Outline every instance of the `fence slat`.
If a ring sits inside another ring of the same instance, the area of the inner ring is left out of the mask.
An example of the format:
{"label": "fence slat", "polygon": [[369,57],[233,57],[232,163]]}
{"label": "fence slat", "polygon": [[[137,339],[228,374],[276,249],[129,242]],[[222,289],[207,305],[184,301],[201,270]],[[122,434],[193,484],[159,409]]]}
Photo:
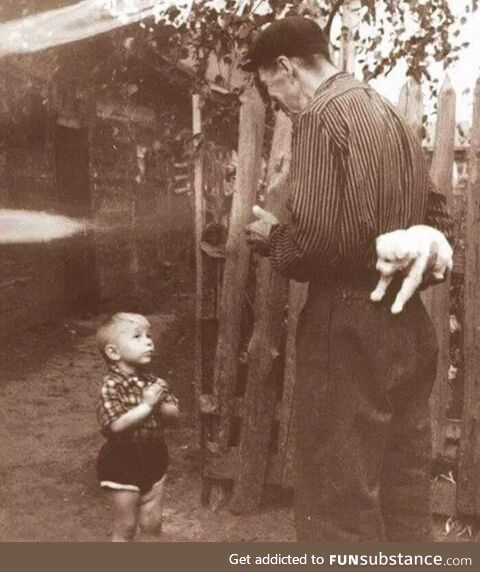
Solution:
{"label": "fence slat", "polygon": [[[198,411],[199,398],[202,392],[202,328],[203,306],[203,256],[201,248],[202,234],[204,223],[203,194],[204,165],[203,160],[203,150],[197,148],[197,154],[194,160],[194,186],[195,208],[194,214],[195,224],[195,247],[196,281],[195,322],[195,353],[194,384],[196,411],[199,420],[199,409]],[[200,96],[197,94],[193,94],[192,99],[192,127],[194,137],[200,138],[202,131],[201,104]],[[197,141],[199,145],[202,142]]]}
{"label": "fence slat", "polygon": [[[433,448],[435,457],[442,454],[445,440],[445,435],[449,389],[448,372],[450,361],[449,325],[450,303],[450,280],[447,280],[444,284],[428,289],[424,296],[426,306],[435,327],[439,346],[439,355],[437,369],[437,377],[431,399],[431,410],[433,429]],[[452,181],[453,173],[455,127],[456,94],[447,75],[439,94],[435,142],[430,174],[438,189],[445,195],[448,206],[451,210],[453,195]]]}
{"label": "fence slat", "polygon": [[409,78],[402,88],[399,97],[398,108],[400,112],[407,121],[417,135],[417,136],[421,137],[422,133],[422,121],[424,110],[421,88],[420,84],[413,78]]}
{"label": "fence slat", "polygon": [[307,298],[308,284],[290,281],[289,286],[288,309],[287,336],[285,351],[285,364],[283,394],[280,419],[279,436],[279,452],[283,481],[287,484],[293,484],[293,474],[292,476],[294,450],[293,425],[294,392],[296,377],[296,333],[299,316]]}
{"label": "fence slat", "polygon": [[220,453],[226,453],[228,446],[234,408],[234,397],[238,366],[238,350],[240,338],[243,301],[248,274],[250,251],[244,236],[244,228],[252,219],[252,208],[255,203],[258,183],[260,175],[265,116],[265,107],[256,89],[250,84],[242,94],[239,122],[239,146],[235,193],[233,198],[226,249],[226,256],[219,316],[219,326],[217,348],[214,372],[214,393],[218,399],[219,409],[218,444]]}
{"label": "fence slat", "polygon": [[[245,394],[237,475],[230,507],[233,512],[242,514],[254,512],[259,509],[266,479],[266,472],[270,454],[271,437],[276,406],[277,384],[275,364],[282,352],[284,311],[288,280],[274,272],[268,258],[262,258],[258,263],[256,274],[255,321],[253,332],[248,348],[248,374]],[[267,177],[267,188],[265,208],[282,220],[286,197],[285,180],[289,170],[291,147],[291,122],[283,112],[277,114],[271,149]]]}
{"label": "fence slat", "polygon": [[465,245],[464,336],[464,360],[465,368],[464,395],[458,476],[457,499],[457,510],[461,513],[478,516],[480,512],[480,407],[480,295],[480,97],[480,77],[476,83],[469,158],[469,173],[466,191],[466,230]]}

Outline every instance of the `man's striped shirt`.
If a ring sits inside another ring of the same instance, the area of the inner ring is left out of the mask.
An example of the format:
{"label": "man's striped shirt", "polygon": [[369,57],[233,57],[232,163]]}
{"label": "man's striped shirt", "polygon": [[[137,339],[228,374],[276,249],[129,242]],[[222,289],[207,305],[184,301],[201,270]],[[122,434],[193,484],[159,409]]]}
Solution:
{"label": "man's striped shirt", "polygon": [[283,275],[301,281],[320,279],[324,276],[342,271],[354,272],[375,266],[375,238],[382,233],[419,224],[429,224],[450,235],[451,220],[446,209],[444,196],[435,189],[429,177],[426,159],[419,141],[405,121],[390,103],[371,88],[343,71],[323,82],[307,109],[301,114],[294,129],[292,150],[291,195],[289,202],[290,221],[273,229],[270,238],[270,257],[274,268]]}

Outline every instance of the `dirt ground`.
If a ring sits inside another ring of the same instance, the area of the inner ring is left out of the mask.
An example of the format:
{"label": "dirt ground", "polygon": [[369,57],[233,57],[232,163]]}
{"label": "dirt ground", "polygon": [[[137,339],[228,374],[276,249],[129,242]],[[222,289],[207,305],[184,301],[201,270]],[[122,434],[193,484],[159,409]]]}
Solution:
{"label": "dirt ground", "polygon": [[[93,334],[98,323],[98,318],[46,326],[1,341],[0,379],[1,421],[1,468],[0,541],[108,541],[111,528],[109,506],[95,479],[95,461],[97,452],[103,441],[96,422],[95,409],[99,387],[105,368],[94,345]],[[193,402],[191,385],[193,362],[193,347],[192,300],[186,296],[171,307],[182,310],[161,312],[150,316],[156,332],[158,353],[153,369],[170,381],[182,404],[183,414],[179,429],[170,431],[168,437],[172,456],[166,500],[163,541],[295,541],[291,501],[288,495],[272,495],[259,515],[235,516],[225,508],[215,512],[201,506],[201,463],[192,418]],[[444,521],[438,522],[437,540],[457,540],[453,533],[447,538],[444,533]]]}
{"label": "dirt ground", "polygon": [[[95,461],[97,452],[103,441],[98,429],[95,412],[99,386],[105,369],[94,344],[93,335],[99,318],[45,326],[1,341],[0,382],[1,422],[2,429],[0,482],[1,486],[0,541],[108,541],[111,528],[109,506],[95,479]],[[185,297],[177,307],[183,307],[183,314],[164,312],[150,316],[156,332],[158,353],[154,367],[156,372],[170,381],[180,400],[184,414],[178,429],[169,431],[168,437],[172,457],[165,507],[163,541],[294,541],[290,503],[274,498],[267,509],[258,515],[243,517],[235,516],[225,509],[215,512],[201,506],[201,463],[191,413],[193,406],[191,386],[193,362],[191,300]]]}

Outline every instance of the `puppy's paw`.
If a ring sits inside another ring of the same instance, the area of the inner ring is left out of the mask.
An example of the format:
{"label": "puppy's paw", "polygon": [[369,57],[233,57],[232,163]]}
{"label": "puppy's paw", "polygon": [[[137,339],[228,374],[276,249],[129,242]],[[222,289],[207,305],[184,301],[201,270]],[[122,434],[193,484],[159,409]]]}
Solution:
{"label": "puppy's paw", "polygon": [[403,305],[401,302],[396,300],[392,306],[391,309],[391,313],[394,314],[399,314],[403,309]]}
{"label": "puppy's paw", "polygon": [[384,296],[384,292],[380,290],[374,290],[370,295],[370,300],[374,302],[378,302],[382,300]]}

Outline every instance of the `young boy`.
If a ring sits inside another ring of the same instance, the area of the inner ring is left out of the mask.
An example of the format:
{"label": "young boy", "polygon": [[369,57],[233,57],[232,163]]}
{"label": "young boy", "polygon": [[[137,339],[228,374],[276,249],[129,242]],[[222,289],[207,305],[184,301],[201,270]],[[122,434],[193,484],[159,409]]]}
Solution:
{"label": "young boy", "polygon": [[124,542],[133,540],[138,526],[148,535],[160,534],[162,521],[162,500],[165,475],[168,464],[168,451],[162,428],[164,424],[178,418],[178,401],[170,392],[165,381],[143,371],[144,366],[150,363],[155,348],[150,333],[150,324],[144,316],[130,313],[117,313],[99,328],[97,335],[99,347],[109,367],[109,372],[104,379],[97,414],[106,442],[100,451],[97,462],[97,473],[101,487],[107,489],[113,505],[114,519],[113,542]]}

